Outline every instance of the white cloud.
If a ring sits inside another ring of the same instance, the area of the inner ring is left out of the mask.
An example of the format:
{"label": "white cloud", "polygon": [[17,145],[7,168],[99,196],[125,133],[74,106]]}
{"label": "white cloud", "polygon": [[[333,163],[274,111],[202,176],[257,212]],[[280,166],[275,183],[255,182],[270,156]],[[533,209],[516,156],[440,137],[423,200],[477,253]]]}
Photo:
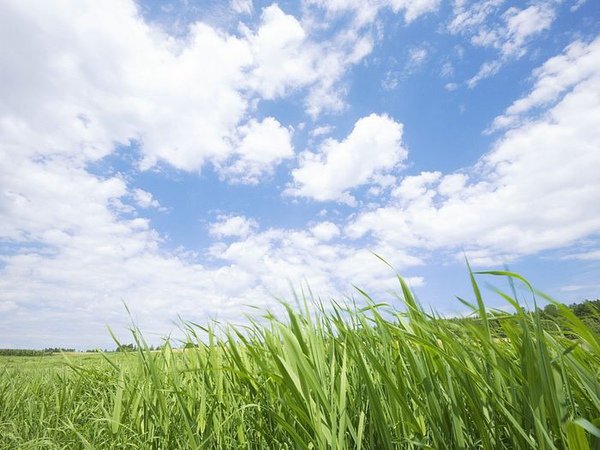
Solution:
{"label": "white cloud", "polygon": [[468,87],[471,88],[475,87],[481,80],[488,78],[494,75],[499,71],[503,64],[499,61],[490,61],[482,64],[478,72],[471,78],[467,82]]}
{"label": "white cloud", "polygon": [[372,182],[374,177],[395,169],[407,157],[407,152],[402,143],[403,126],[386,115],[372,114],[357,121],[351,133],[342,141],[330,139],[324,141],[318,153],[306,152],[300,155],[300,166],[292,171],[294,186],[289,188],[287,194],[309,197],[319,201],[339,201],[352,204],[355,200],[349,192],[353,188]]}
{"label": "white cloud", "polygon": [[[447,249],[464,250],[477,263],[491,263],[569,245],[583,238],[600,232],[600,179],[597,174],[600,164],[600,68],[570,87],[558,102],[537,119],[525,119],[497,140],[492,150],[466,173],[444,175],[429,172],[403,180],[388,204],[360,214],[346,229],[348,236],[357,238],[369,233],[379,242],[385,242],[400,248]],[[568,47],[563,57],[571,63],[556,65],[558,72],[552,76],[562,79],[566,75],[559,72],[588,71],[589,58],[600,58],[600,50],[594,41],[581,50],[582,58],[567,58],[573,47]],[[529,96],[524,96],[524,104],[534,104],[539,95],[535,86]]]}
{"label": "white cloud", "polygon": [[101,239],[102,233],[113,231],[120,233],[125,231],[133,222],[117,225],[113,228],[109,224],[113,222],[115,201],[127,194],[126,182],[117,177],[101,179],[90,174],[80,167],[76,167],[68,162],[55,160],[33,161],[26,158],[8,154],[2,145],[0,149],[0,185],[2,189],[0,197],[0,211],[3,218],[0,222],[0,238],[15,242],[23,241],[28,242],[40,241],[59,246],[63,239],[83,231],[92,229],[101,224],[97,237]]}
{"label": "white cloud", "polygon": [[[228,320],[239,320],[245,304],[263,307],[275,305],[272,295],[289,298],[290,284],[305,280],[320,295],[339,297],[340,293],[352,293],[351,281],[377,293],[395,286],[392,271],[365,253],[359,258],[355,248],[327,242],[340,232],[333,223],[322,222],[305,231],[290,229],[271,229],[259,233],[255,219],[241,216],[221,216],[209,229],[211,236],[221,240],[209,250],[212,258],[163,249],[163,238],[151,229],[147,218],[131,219],[119,212],[119,200],[131,194],[125,182],[119,178],[101,179],[62,161],[29,161],[23,158],[16,167],[0,164],[0,184],[3,188],[0,197],[0,235],[3,240],[20,245],[13,251],[7,251],[0,259],[0,307],[11,315],[0,315],[0,327],[16,339],[15,345],[38,345],[49,340],[57,345],[111,346],[105,325],[120,328],[128,319],[121,302],[125,300],[142,329],[166,335],[178,313],[187,319],[205,321],[209,316]],[[420,263],[418,259],[401,252],[394,252],[392,261],[399,270]],[[360,274],[361,279],[351,280],[350,274]],[[391,250],[379,249],[384,255]]]}
{"label": "white cloud", "polygon": [[446,175],[442,177],[438,186],[438,191],[442,196],[449,197],[453,197],[460,193],[465,187],[468,181],[468,177],[466,174],[458,173],[453,173],[455,174]]}
{"label": "white cloud", "polygon": [[379,11],[385,8],[389,8],[393,13],[403,13],[405,22],[410,23],[422,15],[438,10],[439,4],[439,0],[386,0],[382,1],[374,0],[308,0],[309,4],[317,5],[325,9],[331,14],[353,13],[356,26],[362,26],[375,20]]}
{"label": "white cloud", "polygon": [[230,0],[230,8],[235,12],[241,14],[249,14],[252,12],[253,8],[253,4],[252,0]]}
{"label": "white cloud", "polygon": [[479,46],[497,48],[504,58],[511,56],[520,57],[524,55],[526,51],[525,46],[526,42],[534,36],[544,31],[550,27],[556,16],[555,12],[550,4],[538,4],[532,5],[525,9],[519,9],[515,7],[508,8],[502,16],[504,23],[500,26],[489,28],[482,27],[477,34],[472,37],[472,43]]}
{"label": "white cloud", "polygon": [[275,4],[264,9],[261,18],[261,23],[257,33],[245,28],[246,37],[250,41],[256,64],[252,71],[251,85],[265,98],[270,99],[284,95],[287,90],[291,88],[311,84],[317,80],[316,60],[319,55],[318,49],[310,46],[307,35],[301,24],[295,17],[286,14]]}
{"label": "white cloud", "polygon": [[8,313],[18,308],[15,302],[7,301],[0,301],[0,312],[4,314]]}
{"label": "white cloud", "polygon": [[504,114],[494,119],[491,130],[497,130],[519,122],[523,116],[536,108],[544,107],[559,99],[561,95],[571,90],[576,84],[593,76],[597,76],[600,71],[600,37],[589,43],[576,41],[569,45],[563,53],[548,60],[541,67],[534,71],[535,84],[531,92],[511,104],[506,110]]}
{"label": "white cloud", "polygon": [[472,32],[476,32],[481,25],[503,4],[505,0],[481,0],[476,2],[470,3],[464,0],[455,0],[454,5],[454,18],[448,26],[448,30],[454,34]]}
{"label": "white cloud", "polygon": [[339,227],[335,224],[331,222],[325,221],[312,226],[310,230],[314,237],[320,241],[325,242],[330,240],[340,235],[340,231]]}
{"label": "white cloud", "polygon": [[406,202],[424,198],[428,192],[428,186],[437,181],[441,176],[441,172],[423,172],[419,175],[415,176],[408,176],[403,178],[401,183],[392,192],[392,196],[397,198],[401,201]]}
{"label": "white cloud", "polygon": [[[397,281],[393,272],[375,256],[371,252],[344,245],[327,242],[335,233],[332,224],[316,228],[316,233],[324,232],[319,237],[315,233],[315,228],[307,231],[297,230],[271,229],[251,234],[245,238],[226,245],[216,244],[211,251],[214,256],[255,277],[258,285],[267,287],[270,292],[279,295],[289,291],[290,283],[296,283],[300,280],[306,280],[313,291],[324,298],[340,292],[352,293],[351,283],[373,292],[381,293],[397,287]],[[389,263],[399,270],[412,266],[423,264],[421,260],[402,251],[393,252],[389,247],[377,246],[373,248],[377,254],[391,255]],[[415,279],[418,284],[423,280]],[[330,229],[325,232],[325,227]]]}
{"label": "white cloud", "polygon": [[413,72],[419,69],[425,62],[428,56],[428,49],[424,45],[419,47],[414,47],[409,50],[409,57],[407,63],[406,70]]}
{"label": "white cloud", "polygon": [[[43,2],[25,6],[21,1],[2,2],[0,36],[4,44],[0,57],[6,70],[0,88],[2,121],[0,130],[5,142],[33,154],[58,154],[85,160],[102,158],[113,151],[115,145],[140,142],[141,169],[148,169],[162,162],[184,171],[198,171],[208,164],[239,157],[243,168],[251,167],[250,180],[255,183],[261,174],[270,174],[272,166],[264,160],[270,157],[272,149],[266,149],[267,155],[236,146],[239,137],[256,126],[250,106],[258,100],[279,97],[298,89],[308,89],[306,107],[314,117],[329,108],[338,110],[344,107],[344,91],[339,84],[349,67],[359,62],[371,49],[369,36],[342,34],[331,41],[313,42],[297,20],[274,5],[265,9],[256,30],[245,27],[241,36],[230,35],[200,22],[192,23],[186,36],[176,39],[144,21],[132,1],[114,1],[110,4],[87,1],[59,8]],[[263,128],[272,125],[270,119],[262,122]],[[230,176],[231,181],[248,181]],[[288,146],[279,149],[287,155]],[[283,158],[273,158],[274,165]]]}
{"label": "white cloud", "polygon": [[253,119],[245,125],[238,128],[241,139],[235,150],[235,156],[228,160],[217,164],[218,171],[226,177],[236,182],[255,184],[266,175],[271,174],[273,170],[282,160],[292,157],[294,153],[291,141],[291,133],[272,117],[268,117],[259,122]]}
{"label": "white cloud", "polygon": [[385,90],[389,91],[394,90],[398,87],[400,80],[400,73],[396,71],[390,71],[385,72],[385,76],[381,83],[381,87]]}
{"label": "white cloud", "polygon": [[[381,83],[382,88],[385,90],[395,90],[399,85],[402,80],[419,72],[425,64],[429,56],[428,44],[423,44],[408,49],[403,66],[400,70],[390,70],[386,71],[385,76]],[[390,58],[390,63],[395,64],[396,62],[396,58]]]}
{"label": "white cloud", "polygon": [[571,259],[587,261],[591,261],[600,260],[600,250],[591,250],[589,251],[570,254],[564,257],[564,259]]}
{"label": "white cloud", "polygon": [[134,200],[138,206],[145,209],[148,208],[160,208],[160,203],[155,199],[151,193],[138,188],[135,188],[132,193]]}
{"label": "white cloud", "polygon": [[457,0],[454,6],[454,18],[448,26],[448,31],[453,34],[463,34],[471,37],[471,41],[475,46],[492,47],[498,49],[503,57],[514,56],[522,56],[525,52],[525,45],[529,39],[549,28],[553,22],[556,16],[554,8],[556,4],[552,2],[539,2],[523,9],[512,7],[505,10],[500,16],[500,20],[495,22],[494,18],[505,0],[483,0],[472,3],[461,0]]}
{"label": "white cloud", "polygon": [[329,134],[333,131],[334,131],[335,127],[329,125],[325,125],[323,126],[319,126],[310,131],[310,135],[315,138]]}
{"label": "white cloud", "polygon": [[600,284],[587,284],[583,285],[568,285],[560,287],[560,291],[563,292],[574,292],[588,290],[597,290],[600,286]]}
{"label": "white cloud", "polygon": [[542,33],[550,28],[556,17],[556,2],[549,1],[536,3],[522,9],[515,7],[510,7],[498,16],[498,12],[505,0],[483,0],[472,3],[462,0],[456,0],[454,7],[454,18],[448,26],[448,31],[452,34],[460,34],[470,37],[471,43],[475,46],[493,48],[497,50],[499,55],[497,59],[484,63],[476,74],[467,81],[469,87],[473,87],[480,81],[496,74],[503,65],[511,59],[520,58],[526,54],[529,43]]}
{"label": "white cloud", "polygon": [[369,33],[362,33],[352,30],[343,30],[334,37],[330,44],[323,47],[323,51],[316,57],[316,76],[318,81],[310,87],[305,103],[306,111],[314,118],[318,117],[323,111],[340,112],[346,107],[344,100],[348,88],[340,81],[349,68],[361,62],[373,50],[373,39]]}
{"label": "white cloud", "polygon": [[212,235],[220,238],[225,237],[239,237],[243,238],[247,236],[259,226],[256,221],[243,216],[219,216],[219,221],[210,225],[209,233]]}
{"label": "white cloud", "polygon": [[585,4],[587,0],[575,0],[573,4],[570,8],[570,11],[573,12],[577,11],[580,8]]}
{"label": "white cloud", "polygon": [[[132,2],[116,1],[111,5],[85,0],[61,9],[41,1],[34,6],[11,1],[2,3],[2,40],[5,44],[2,56],[3,66],[11,68],[0,88],[3,103],[1,128],[7,142],[38,152],[64,154],[79,158],[99,158],[111,152],[115,143],[127,144],[132,140],[140,140],[144,168],[162,160],[179,169],[196,170],[212,158],[232,152],[227,140],[246,111],[247,102],[237,89],[245,67],[252,63],[252,56],[245,41],[223,35],[206,25],[199,23],[193,25],[185,42],[175,40],[143,22]],[[15,59],[25,52],[27,59]]]}
{"label": "white cloud", "polygon": [[280,97],[300,88],[308,88],[308,94],[305,103],[306,110],[314,119],[324,111],[341,111],[344,107],[345,88],[340,83],[349,68],[358,63],[371,52],[373,44],[369,33],[362,33],[356,30],[343,30],[324,42],[315,42],[309,35],[310,27],[292,16],[285,13],[275,3],[263,10],[259,29],[255,32],[243,26],[242,31],[249,42],[255,63],[248,78],[248,84],[263,97],[269,99]]}
{"label": "white cloud", "polygon": [[440,71],[440,75],[445,78],[453,76],[455,71],[453,64],[449,62],[445,62],[442,67]]}

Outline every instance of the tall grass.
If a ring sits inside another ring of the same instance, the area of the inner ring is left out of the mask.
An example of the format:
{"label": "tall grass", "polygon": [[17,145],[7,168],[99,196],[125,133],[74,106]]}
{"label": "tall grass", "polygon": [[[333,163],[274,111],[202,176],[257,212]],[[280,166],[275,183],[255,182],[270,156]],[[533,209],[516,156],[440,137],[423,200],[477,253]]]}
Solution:
{"label": "tall grass", "polygon": [[307,306],[300,313],[287,306],[284,320],[268,314],[242,327],[186,324],[187,339],[197,347],[179,351],[166,344],[158,353],[149,350],[138,330],[133,330],[137,352],[114,360],[105,357],[102,364],[78,366],[75,359],[66,370],[26,372],[11,368],[0,373],[0,448],[107,448],[342,449],[600,449],[600,338],[565,307],[558,305],[570,330],[544,331],[539,315],[524,310],[513,295],[501,293],[515,309],[515,316],[492,319],[501,326],[490,327],[490,317],[472,273],[474,294],[473,309],[479,319],[470,321],[450,321],[423,311],[401,278],[403,311],[380,305],[363,293],[365,307],[338,305],[311,313]]}

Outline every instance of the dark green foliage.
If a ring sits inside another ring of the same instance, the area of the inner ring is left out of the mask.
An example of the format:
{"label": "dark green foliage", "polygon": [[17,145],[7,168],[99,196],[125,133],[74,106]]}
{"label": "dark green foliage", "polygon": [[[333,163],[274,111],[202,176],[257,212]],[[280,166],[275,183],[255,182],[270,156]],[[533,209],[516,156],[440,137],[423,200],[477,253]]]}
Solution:
{"label": "dark green foliage", "polygon": [[[600,300],[585,300],[579,303],[575,303],[568,305],[559,305],[556,303],[549,303],[543,308],[539,308],[535,311],[527,312],[532,317],[537,314],[540,319],[542,328],[546,331],[551,332],[558,332],[568,337],[572,330],[569,321],[565,319],[561,311],[560,307],[565,307],[572,311],[575,316],[582,322],[588,326],[591,331],[600,335]],[[487,317],[488,326],[497,336],[504,337],[503,328],[503,324],[514,322],[518,321],[518,314],[514,314],[495,311],[497,312],[488,312]],[[474,324],[481,323],[479,316],[472,315],[468,317],[450,318],[449,320],[459,324]]]}
{"label": "dark green foliage", "polygon": [[[579,319],[583,322],[593,331],[598,334],[600,334],[600,299],[594,300],[586,300],[582,302],[568,305],[568,307],[575,315]],[[561,315],[558,306],[554,304],[548,304],[542,311],[542,319],[556,323],[559,327],[563,328],[568,327]]]}
{"label": "dark green foliage", "polygon": [[136,351],[136,347],[134,344],[130,343],[126,344],[118,344],[116,349],[115,350],[115,351],[120,352],[131,352]]}

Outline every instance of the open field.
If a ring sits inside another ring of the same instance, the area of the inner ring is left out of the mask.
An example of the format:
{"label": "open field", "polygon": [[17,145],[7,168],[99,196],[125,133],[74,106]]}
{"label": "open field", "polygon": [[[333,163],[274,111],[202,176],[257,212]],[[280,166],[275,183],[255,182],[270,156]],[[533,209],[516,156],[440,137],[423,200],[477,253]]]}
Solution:
{"label": "open field", "polygon": [[49,356],[0,356],[0,367],[3,370],[13,370],[21,372],[51,372],[64,370],[66,372],[72,372],[71,362],[79,367],[98,368],[101,366],[110,366],[105,357],[117,364],[124,364],[128,357],[131,359],[132,355],[115,353],[111,352],[103,354],[97,353],[86,353],[74,352],[70,353],[60,354],[56,353]]}
{"label": "open field", "polygon": [[195,347],[176,352],[168,345],[157,352],[148,351],[139,332],[132,332],[139,351],[119,354],[84,354],[64,356],[0,357],[0,448],[120,448],[343,449],[424,449],[600,449],[600,337],[563,305],[557,307],[563,326],[553,331],[543,327],[539,315],[524,311],[511,296],[505,297],[516,308],[516,315],[491,318],[474,283],[474,307],[478,320],[451,321],[428,315],[417,304],[406,286],[402,284],[406,312],[393,311],[370,300],[365,308],[339,306],[317,314],[289,309],[284,321],[268,315],[244,328],[188,326],[188,340]]}

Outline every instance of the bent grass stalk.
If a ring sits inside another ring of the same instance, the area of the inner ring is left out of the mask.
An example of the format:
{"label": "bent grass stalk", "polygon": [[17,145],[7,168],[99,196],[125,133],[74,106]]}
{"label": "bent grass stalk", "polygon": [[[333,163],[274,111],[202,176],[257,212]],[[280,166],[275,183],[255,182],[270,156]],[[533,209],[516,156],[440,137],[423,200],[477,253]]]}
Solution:
{"label": "bent grass stalk", "polygon": [[[542,326],[540,316],[521,307],[515,296],[498,291],[515,309],[516,315],[490,314],[485,305],[474,274],[469,270],[475,298],[472,308],[477,320],[449,320],[424,312],[403,280],[399,278],[405,312],[378,304],[359,289],[366,307],[318,304],[312,317],[306,302],[300,314],[284,303],[285,319],[270,314],[243,327],[184,324],[190,348],[177,352],[167,343],[159,352],[151,351],[136,327],[132,331],[137,351],[130,354],[98,356],[93,363],[79,364],[75,356],[62,368],[40,366],[36,371],[12,367],[0,369],[0,448],[116,448],[347,449],[600,449],[600,339],[565,306],[556,304],[570,330],[549,331]],[[506,276],[530,285],[521,276],[508,272],[487,272],[489,276]]]}

